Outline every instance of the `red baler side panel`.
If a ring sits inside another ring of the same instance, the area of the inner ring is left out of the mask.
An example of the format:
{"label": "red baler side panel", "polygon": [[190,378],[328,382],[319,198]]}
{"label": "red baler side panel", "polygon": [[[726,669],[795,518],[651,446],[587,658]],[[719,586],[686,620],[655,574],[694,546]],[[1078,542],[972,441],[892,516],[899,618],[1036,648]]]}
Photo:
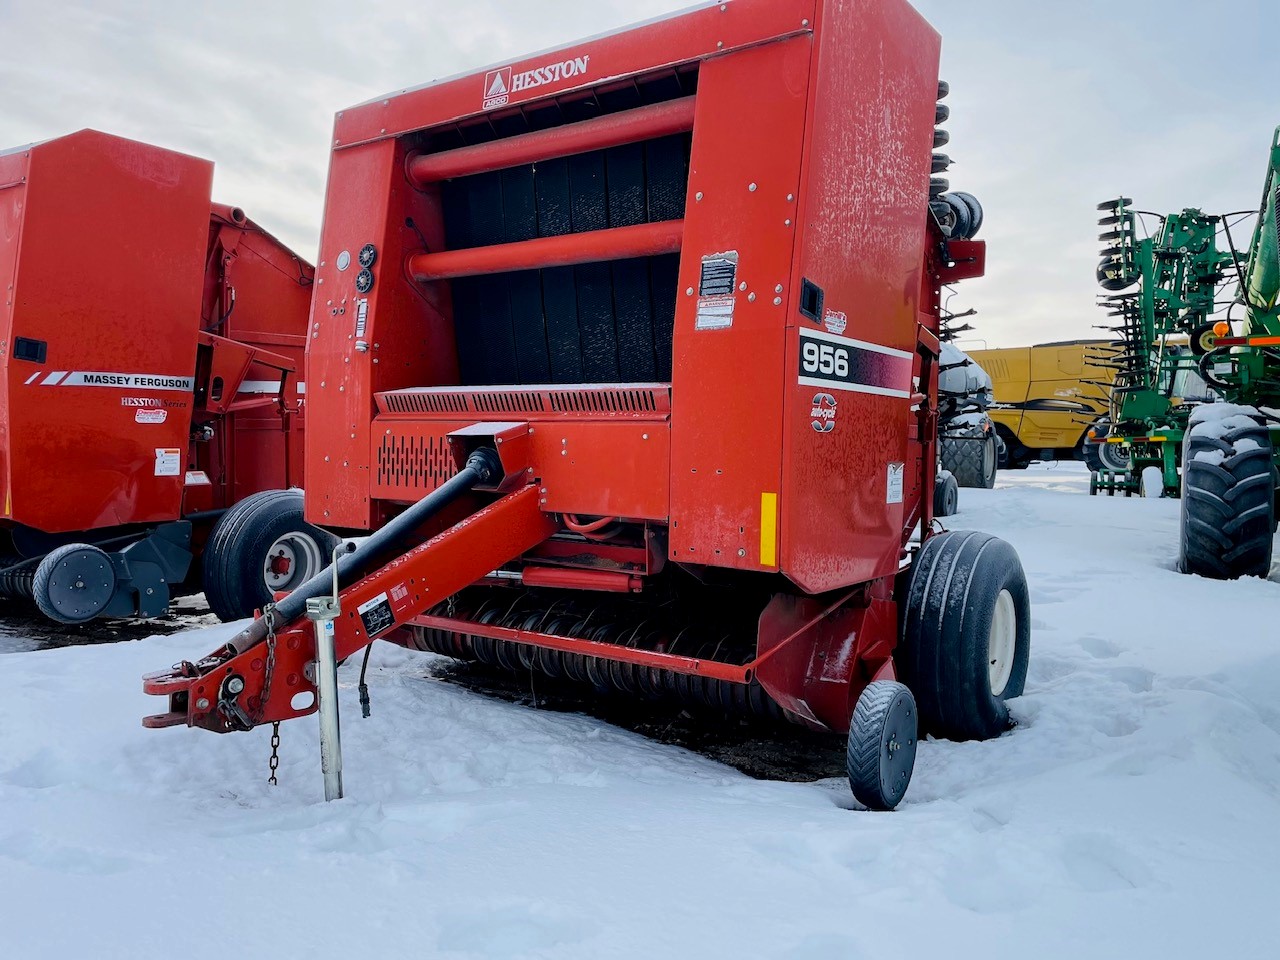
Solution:
{"label": "red baler side panel", "polygon": [[[293,361],[295,372],[289,376],[286,400],[291,408],[305,408],[305,352],[314,268],[250,220],[238,226],[214,214],[205,285],[204,328],[242,343],[262,348]],[[261,490],[304,485],[303,411],[289,417],[287,438],[275,404],[266,404],[250,412],[228,414],[221,435],[230,441],[217,440],[227,499],[215,505],[227,506]],[[255,364],[239,389],[239,399],[275,397],[278,393],[279,371]],[[224,284],[234,290],[234,307],[228,316],[221,295]],[[229,454],[221,455],[229,441]]]}
{"label": "red baler side panel", "polygon": [[[810,136],[807,142],[799,240],[790,287],[783,489],[781,499],[781,557],[784,573],[808,592],[819,592],[895,573],[898,565],[911,489],[899,490],[903,474],[890,478],[910,458],[911,382],[921,275],[925,263],[928,186],[940,48],[939,36],[907,3],[896,0],[856,0],[845,4],[824,3],[816,28],[817,61],[810,92]],[[827,345],[848,351],[854,364],[864,366],[861,386],[836,389],[805,373],[801,334],[807,332],[813,354]],[[803,277],[815,282],[824,291],[822,322],[803,317],[796,308]],[[827,418],[813,414],[833,406],[834,430],[819,430]],[[867,392],[868,385],[894,393]]]}
{"label": "red baler side panel", "polygon": [[[422,252],[418,231],[423,231],[430,250],[444,247],[436,190],[415,191],[405,175],[405,147],[395,139],[389,139],[333,153],[331,163],[307,354],[308,429],[306,513],[312,523],[365,530],[374,524],[370,454],[375,392],[415,386],[458,383],[457,362],[448,300],[431,299],[438,293],[413,281],[404,270],[409,254]],[[371,242],[378,251],[373,288],[365,295],[355,290],[359,250]],[[344,270],[336,266],[344,250],[352,260]]]}
{"label": "red baler side panel", "polygon": [[[777,570],[774,503],[781,482],[782,416],[788,276],[792,259],[812,38],[807,34],[709,60],[700,69],[674,336],[672,450],[671,559],[749,570]],[[703,297],[700,283],[703,261],[730,258],[736,263],[734,290],[728,295]]]}
{"label": "red baler side panel", "polygon": [[[7,401],[4,518],[52,532],[173,519],[179,514],[191,408],[201,285],[208,232],[212,163],[93,131],[84,131],[23,149],[28,164],[25,184],[0,191],[5,232],[20,231],[16,263],[5,280],[10,306],[2,337],[10,345],[18,336],[46,343],[46,362],[17,360],[9,346],[3,356]],[[90,385],[103,373],[135,375],[128,384]],[[149,409],[129,404],[141,397],[159,404]],[[76,255],[89,244],[90,255]]]}

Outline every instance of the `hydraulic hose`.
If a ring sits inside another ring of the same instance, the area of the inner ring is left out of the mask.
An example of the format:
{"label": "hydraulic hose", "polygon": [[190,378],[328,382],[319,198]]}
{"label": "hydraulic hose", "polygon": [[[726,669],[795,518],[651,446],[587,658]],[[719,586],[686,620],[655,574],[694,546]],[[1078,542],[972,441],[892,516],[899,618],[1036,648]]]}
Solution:
{"label": "hydraulic hose", "polygon": [[[406,510],[337,560],[337,573],[340,587],[345,587],[370,569],[378,557],[393,547],[400,551],[411,534],[425,522],[478,485],[490,482],[502,474],[502,466],[496,450],[481,447],[469,456],[463,469],[434,491]],[[307,599],[329,594],[333,580],[333,570],[323,569],[275,604],[275,621],[277,628],[304,616]],[[266,618],[259,617],[227,643],[227,649],[233,655],[238,655],[267,638]]]}

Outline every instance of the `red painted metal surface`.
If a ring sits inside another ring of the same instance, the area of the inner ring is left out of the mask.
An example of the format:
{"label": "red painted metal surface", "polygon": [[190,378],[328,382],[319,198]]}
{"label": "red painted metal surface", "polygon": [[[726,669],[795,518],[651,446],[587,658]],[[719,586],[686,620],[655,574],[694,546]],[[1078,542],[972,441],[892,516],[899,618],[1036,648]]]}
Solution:
{"label": "red painted metal surface", "polygon": [[[341,592],[342,615],[335,621],[336,650],[339,661],[409,621],[508,560],[536,546],[554,533],[557,525],[539,508],[537,487],[527,486],[477,510],[468,520],[436,536]],[[288,719],[314,712],[315,687],[307,677],[307,664],[315,659],[314,631],[306,620],[299,620],[278,635],[272,685],[266,704],[261,701],[267,657],[262,643],[220,663],[216,669],[202,673],[185,665],[144,678],[144,693],[171,698],[169,712],[144,719],[146,726],[159,727],[184,723],[226,733],[228,725],[216,707],[220,685],[231,672],[245,678],[246,686],[237,699],[255,723]],[[368,635],[359,613],[362,605],[381,601],[387,604],[393,616],[373,638]],[[292,705],[298,694],[310,694],[310,703]]]}
{"label": "red painted metal surface", "polygon": [[[53,533],[176,519],[181,511],[185,476],[158,465],[157,450],[187,450],[194,401],[192,388],[204,261],[208,242],[211,163],[89,130],[13,151],[0,158],[0,182],[13,184],[0,191],[0,236],[8,249],[0,257],[0,290],[8,291],[0,306],[0,340],[15,346],[18,338],[46,344],[44,362],[17,359],[12,346],[4,351],[3,453],[3,519]],[[91,223],[111,237],[95,257],[72,256],[68,244],[69,229]]]}
{"label": "red painted metal surface", "polygon": [[615,571],[588,569],[573,569],[549,567],[525,566],[521,578],[524,586],[623,593],[640,592],[644,586],[641,577]]}
{"label": "red painted metal surface", "polygon": [[606,148],[692,130],[694,121],[694,97],[659,103],[616,114],[483,144],[432,154],[417,155],[409,160],[409,176],[419,186],[447,179]]}
{"label": "red painted metal surface", "polygon": [[677,220],[630,226],[467,249],[414,255],[409,259],[408,274],[420,282],[452,278],[649,256],[679,251],[685,224]]}
{"label": "red painted metal surface", "polygon": [[[911,507],[892,474],[921,455],[909,445],[911,374],[917,339],[918,303],[928,241],[926,211],[941,40],[907,3],[856,0],[848,4],[820,3],[814,35],[815,56],[808,94],[806,130],[848,132],[841,136],[812,135],[807,141],[797,217],[797,241],[788,288],[787,345],[779,559],[788,576],[808,593],[830,590],[896,573],[909,525]],[[817,331],[835,349],[875,348],[896,351],[903,371],[880,382],[899,395],[856,390],[833,390],[796,381],[803,362],[800,346],[801,331]],[[803,316],[797,306],[804,277],[823,288],[823,317],[816,321]],[[822,393],[835,397],[835,429],[825,433],[814,430],[811,415]],[[921,493],[932,498],[932,480]]]}
{"label": "red painted metal surface", "polygon": [[[333,133],[336,150],[376,141],[394,139],[410,132],[452,124],[473,117],[485,124],[545,98],[587,95],[595,87],[617,88],[666,68],[722,56],[782,37],[810,31],[815,13],[815,0],[736,0],[723,4],[710,4],[607,35],[478,71],[469,75],[381,97],[339,112]],[[506,97],[490,96],[495,76],[510,76]],[[542,71],[520,86],[516,78],[532,71]],[[749,98],[756,90],[755,84],[742,95]],[[571,63],[567,71],[556,66]]]}
{"label": "red painted metal surface", "polygon": [[[302,368],[312,269],[235,208],[210,204],[211,163],[91,130],[0,154],[0,221],[0,286],[12,290],[0,307],[0,392],[0,491],[5,522],[56,533],[176,520],[188,512],[228,506],[251,492],[302,482],[301,392],[295,372]],[[110,234],[101,256],[68,260],[66,240],[69,223],[95,223]],[[43,344],[43,360],[22,359],[13,349],[19,339]],[[285,395],[280,395],[283,372],[290,372]]]}

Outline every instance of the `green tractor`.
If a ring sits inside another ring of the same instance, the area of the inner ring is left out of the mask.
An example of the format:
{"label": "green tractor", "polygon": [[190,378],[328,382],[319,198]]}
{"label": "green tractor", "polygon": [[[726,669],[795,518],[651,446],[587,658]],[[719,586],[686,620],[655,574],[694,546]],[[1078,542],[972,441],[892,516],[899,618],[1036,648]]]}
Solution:
{"label": "green tractor", "polygon": [[[1190,209],[1160,218],[1160,228],[1149,238],[1137,238],[1138,216],[1127,197],[1101,204],[1104,248],[1097,272],[1119,351],[1110,362],[1115,370],[1109,431],[1104,440],[1129,452],[1128,470],[1096,470],[1091,477],[1090,492],[1182,496],[1180,570],[1220,579],[1269,574],[1276,521],[1280,439],[1280,269],[1276,224],[1280,216],[1280,127],[1272,138],[1262,201],[1250,244],[1238,251],[1228,218]],[[1235,293],[1222,314],[1220,291],[1235,284]]]}

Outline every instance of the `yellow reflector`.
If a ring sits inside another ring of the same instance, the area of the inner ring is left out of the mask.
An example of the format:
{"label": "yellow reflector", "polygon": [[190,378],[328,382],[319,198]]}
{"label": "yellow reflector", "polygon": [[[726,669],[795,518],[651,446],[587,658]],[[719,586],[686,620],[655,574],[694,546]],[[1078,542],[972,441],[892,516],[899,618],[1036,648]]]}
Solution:
{"label": "yellow reflector", "polygon": [[1230,333],[1230,325],[1225,321],[1219,321],[1214,324],[1213,331],[1217,337],[1227,337]]}
{"label": "yellow reflector", "polygon": [[776,565],[777,525],[777,493],[763,492],[761,496],[760,551],[760,565],[772,567]]}

